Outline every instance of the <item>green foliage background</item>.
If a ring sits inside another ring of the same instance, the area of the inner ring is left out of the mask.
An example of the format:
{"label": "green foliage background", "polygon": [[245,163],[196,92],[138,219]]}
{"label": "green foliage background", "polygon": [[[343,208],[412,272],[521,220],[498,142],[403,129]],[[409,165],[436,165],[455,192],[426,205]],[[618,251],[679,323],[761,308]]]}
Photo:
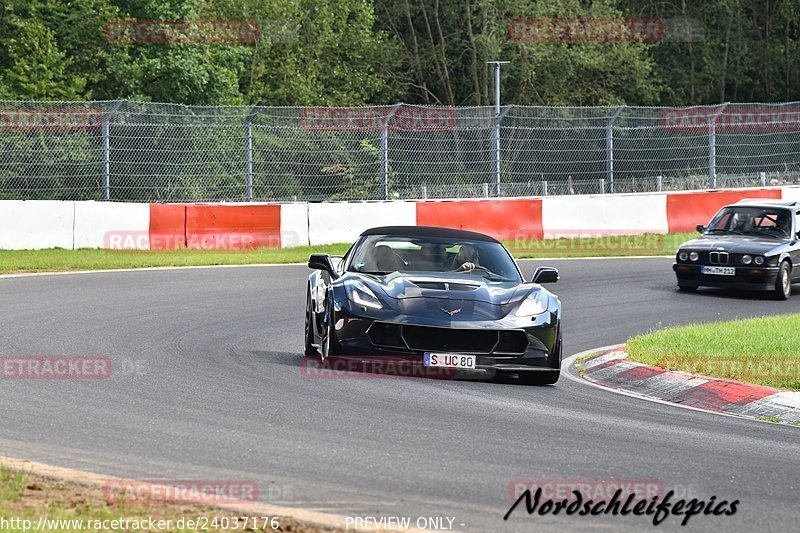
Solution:
{"label": "green foliage background", "polygon": [[[503,79],[504,101],[521,105],[689,105],[736,101],[800,101],[800,8],[795,0],[756,1],[724,0],[657,2],[638,0],[71,0],[0,0],[0,99],[129,99],[204,105],[218,104],[317,105],[350,105],[397,102],[455,105],[488,105],[492,103],[491,71],[484,62],[498,58],[511,61]],[[537,17],[568,18],[651,18],[692,20],[699,32],[693,39],[655,43],[521,43],[508,40],[511,19]],[[214,18],[256,20],[261,28],[257,44],[198,43],[141,44],[108,42],[103,33],[106,22],[121,19],[168,20]]]}

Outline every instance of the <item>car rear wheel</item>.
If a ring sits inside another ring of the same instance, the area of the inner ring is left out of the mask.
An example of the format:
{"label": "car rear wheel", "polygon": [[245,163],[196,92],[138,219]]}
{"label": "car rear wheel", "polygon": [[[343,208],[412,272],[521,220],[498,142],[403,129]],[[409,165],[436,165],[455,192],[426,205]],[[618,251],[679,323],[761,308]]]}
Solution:
{"label": "car rear wheel", "polygon": [[778,300],[787,300],[791,294],[791,267],[788,261],[782,261],[775,284],[775,288],[773,292],[774,297]]}
{"label": "car rear wheel", "polygon": [[518,382],[525,385],[549,385],[554,384],[559,380],[560,374],[560,370],[554,370],[552,371],[541,371],[519,372]]}

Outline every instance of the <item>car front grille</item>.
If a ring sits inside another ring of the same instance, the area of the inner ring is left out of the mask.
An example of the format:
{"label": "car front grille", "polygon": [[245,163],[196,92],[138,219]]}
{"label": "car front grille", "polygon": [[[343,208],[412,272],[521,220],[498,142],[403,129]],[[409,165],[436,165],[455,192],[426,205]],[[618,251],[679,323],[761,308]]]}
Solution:
{"label": "car front grille", "polygon": [[374,346],[423,351],[487,354],[495,353],[502,354],[523,354],[528,346],[527,334],[520,330],[456,329],[424,326],[402,325],[380,322],[374,322],[366,333]]}
{"label": "car front grille", "polygon": [[716,265],[728,265],[730,261],[730,253],[722,251],[713,251],[708,254],[709,263]]}

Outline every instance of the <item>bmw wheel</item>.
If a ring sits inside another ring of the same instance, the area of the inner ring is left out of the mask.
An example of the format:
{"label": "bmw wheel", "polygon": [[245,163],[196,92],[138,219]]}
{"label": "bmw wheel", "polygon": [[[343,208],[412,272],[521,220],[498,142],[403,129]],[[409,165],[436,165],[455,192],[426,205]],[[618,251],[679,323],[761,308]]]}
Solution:
{"label": "bmw wheel", "polygon": [[787,300],[791,294],[791,267],[788,261],[782,261],[776,281],[775,288],[773,293],[775,298],[778,300]]}

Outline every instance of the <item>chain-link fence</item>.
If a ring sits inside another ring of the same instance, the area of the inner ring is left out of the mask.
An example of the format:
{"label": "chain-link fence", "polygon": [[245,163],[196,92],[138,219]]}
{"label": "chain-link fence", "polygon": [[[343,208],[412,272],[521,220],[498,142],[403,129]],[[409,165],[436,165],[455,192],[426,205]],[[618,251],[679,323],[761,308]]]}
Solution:
{"label": "chain-link fence", "polygon": [[493,107],[427,107],[403,105],[348,108],[206,107],[124,101],[86,102],[0,102],[0,199],[87,199],[125,201],[283,201],[550,195],[655,191],[800,183],[800,104],[728,104],[682,108],[632,107],[503,107],[498,114]]}

